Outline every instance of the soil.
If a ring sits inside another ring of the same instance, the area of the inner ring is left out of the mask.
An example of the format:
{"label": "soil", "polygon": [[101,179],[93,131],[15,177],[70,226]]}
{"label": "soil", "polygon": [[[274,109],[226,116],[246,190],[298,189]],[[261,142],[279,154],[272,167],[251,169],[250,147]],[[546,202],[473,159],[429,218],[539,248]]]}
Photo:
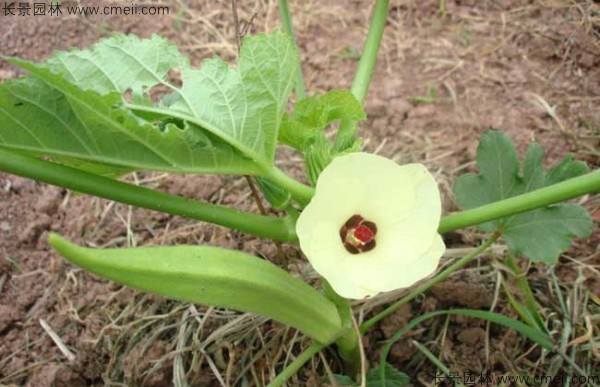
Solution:
{"label": "soil", "polygon": [[[273,365],[289,351],[297,354],[307,342],[277,324],[218,309],[192,306],[137,292],[106,281],[70,265],[49,249],[45,237],[51,230],[88,246],[113,247],[152,244],[208,244],[240,249],[272,260],[278,255],[276,246],[231,230],[85,196],[10,175],[0,174],[0,385],[47,386],[126,385],[163,386],[185,378],[191,386],[262,385],[274,375]],[[401,162],[423,162],[438,175],[446,212],[457,210],[451,190],[455,176],[472,169],[478,138],[490,126],[509,133],[521,155],[531,140],[539,141],[547,152],[546,163],[552,164],[570,152],[596,169],[600,163],[600,5],[596,2],[516,0],[492,1],[447,0],[445,14],[440,13],[438,1],[392,0],[386,33],[366,105],[368,120],[360,126],[365,148]],[[0,54],[42,60],[56,50],[87,46],[115,31],[148,36],[155,32],[176,41],[195,63],[215,53],[233,61],[236,52],[230,2],[169,0],[170,16],[0,16]],[[467,317],[425,321],[394,346],[388,361],[411,376],[412,385],[430,384],[436,369],[414,345],[415,340],[425,345],[455,372],[474,371],[544,373],[549,364],[537,363],[541,353],[514,332]],[[307,87],[313,93],[349,87],[370,15],[370,0],[315,0],[291,2]],[[491,309],[516,318],[498,284],[503,269],[495,256],[485,256],[473,267],[463,270],[419,299],[397,311],[366,336],[365,347],[369,363],[377,365],[383,342],[414,317],[432,310],[455,308]],[[566,298],[584,294],[600,296],[599,195],[591,195],[579,200],[597,220],[590,240],[578,240],[554,269]],[[236,177],[186,176],[139,173],[140,184],[188,197],[257,211],[244,180]],[[241,19],[252,20],[250,34],[278,27],[276,2],[248,1],[238,5]],[[556,310],[558,303],[550,286],[551,274],[544,266],[522,264],[542,310]],[[323,385],[328,381],[322,358],[317,357],[295,377],[289,385]],[[449,247],[475,246],[485,237],[470,229],[445,236]],[[580,312],[573,312],[574,337],[586,333],[585,317],[599,312],[588,297]],[[289,269],[298,270],[304,263],[296,247],[282,246]],[[279,159],[295,173],[299,170],[298,156],[284,150]],[[592,351],[587,363],[590,374],[600,375],[599,354]],[[0,63],[0,80],[22,75],[16,69]],[[325,353],[330,369],[339,373],[339,365],[331,353]],[[67,349],[62,351],[49,334],[52,329]],[[222,331],[234,322],[252,328]],[[565,364],[559,373],[573,372]],[[553,110],[545,109],[540,102],[545,100]]]}

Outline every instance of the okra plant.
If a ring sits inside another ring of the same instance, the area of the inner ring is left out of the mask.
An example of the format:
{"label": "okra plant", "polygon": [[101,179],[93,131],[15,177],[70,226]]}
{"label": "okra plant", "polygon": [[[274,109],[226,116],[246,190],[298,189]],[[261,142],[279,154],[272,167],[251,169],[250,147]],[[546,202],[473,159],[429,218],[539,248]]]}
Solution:
{"label": "okra plant", "polygon": [[[88,49],[59,52],[40,64],[9,56],[2,59],[27,71],[27,76],[0,83],[0,170],[116,201],[225,226],[274,241],[297,244],[322,280],[316,288],[268,261],[241,252],[210,246],[188,246],[94,249],[78,246],[52,233],[48,242],[66,259],[94,273],[127,286],[176,299],[256,313],[295,327],[315,342],[270,383],[281,385],[324,346],[335,345],[344,363],[350,385],[366,370],[360,356],[361,336],[395,310],[471,261],[500,238],[506,242],[507,254],[553,265],[575,237],[586,238],[592,231],[592,219],[581,205],[560,202],[600,190],[600,174],[568,156],[549,171],[542,168],[543,149],[532,142],[521,162],[510,140],[499,130],[484,133],[477,152],[477,172],[458,177],[454,189],[457,203],[466,210],[442,217],[440,194],[434,176],[421,164],[398,165],[389,159],[363,152],[355,128],[366,117],[362,107],[374,67],[388,8],[388,1],[377,1],[352,90],[338,90],[306,97],[286,1],[280,1],[285,32],[276,31],[244,38],[236,67],[218,58],[207,59],[195,69],[174,44],[156,35],[144,40],[132,35],[114,35]],[[268,203],[282,215],[260,215],[179,197],[119,181],[119,177],[134,171],[161,171],[173,173],[247,175],[256,181]],[[554,350],[554,339],[542,325],[483,311],[449,310],[422,316],[409,323],[405,330],[436,314],[459,314],[486,319],[515,329],[548,351]],[[442,271],[436,270],[446,248],[441,234],[473,225],[491,236],[486,242]],[[382,292],[414,287],[405,296],[357,326],[349,300],[372,297]],[[308,183],[298,182],[275,165],[275,152],[279,143],[295,149],[304,159]],[[367,382],[378,385],[406,383],[405,376],[384,361],[393,340],[389,341],[378,369],[367,372]],[[325,129],[338,122],[337,136],[328,138]]]}

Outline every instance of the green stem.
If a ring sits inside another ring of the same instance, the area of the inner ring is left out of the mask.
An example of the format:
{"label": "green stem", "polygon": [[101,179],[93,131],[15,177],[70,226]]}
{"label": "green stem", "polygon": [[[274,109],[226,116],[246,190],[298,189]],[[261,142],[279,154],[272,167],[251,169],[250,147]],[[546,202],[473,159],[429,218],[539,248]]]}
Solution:
{"label": "green stem", "polygon": [[337,294],[327,281],[323,280],[323,288],[325,296],[335,304],[342,322],[343,332],[336,341],[337,348],[344,364],[344,372],[354,379],[361,370],[361,358],[359,342],[360,339],[357,335],[356,329],[354,328],[351,304],[349,300]]}
{"label": "green stem", "polygon": [[76,169],[13,152],[0,148],[0,170],[10,173],[81,192],[140,207],[208,222],[243,231],[258,236],[285,242],[296,242],[297,238],[294,229],[294,222],[286,218],[278,218],[259,215],[235,210],[211,204],[199,202],[137,186],[92,174]]}
{"label": "green stem", "polygon": [[[360,103],[363,104],[369,87],[377,60],[377,55],[380,47],[389,7],[389,0],[377,0],[374,8],[368,33],[363,49],[360,61],[358,65],[353,83],[351,88],[351,92]],[[355,136],[357,121],[351,120],[344,120],[340,125],[336,138],[336,149],[343,149]]]}
{"label": "green stem", "polygon": [[[293,28],[288,2],[287,0],[279,0],[279,4],[280,16],[285,32],[292,38],[296,46],[297,47],[295,34]],[[301,100],[306,98],[306,93],[302,71],[301,65],[298,65],[295,75],[295,91],[297,100]]]}
{"label": "green stem", "polygon": [[303,184],[292,178],[276,167],[273,167],[266,171],[265,178],[290,192],[293,198],[297,200],[300,204],[305,205],[309,203],[314,194],[314,188]]}
{"label": "green stem", "polygon": [[416,288],[396,302],[389,306],[384,310],[363,323],[360,327],[360,332],[363,334],[372,328],[377,323],[397,310],[403,305],[412,300],[435,285],[444,280],[453,273],[467,264],[478,256],[495,242],[501,236],[501,231],[498,230],[484,243],[462,258],[457,261],[435,276],[418,286]]}
{"label": "green stem", "polygon": [[356,97],[359,102],[364,102],[367,92],[377,60],[378,53],[381,42],[388,13],[389,5],[389,0],[377,0],[374,9],[372,19],[359,64],[355,76],[351,90],[351,93]]}
{"label": "green stem", "polygon": [[596,171],[577,177],[543,188],[469,210],[448,215],[442,219],[438,231],[442,234],[458,229],[490,221],[528,211],[553,204],[587,194],[596,192],[600,192],[600,171]]}
{"label": "green stem", "polygon": [[[348,300],[338,295],[331,287],[328,282],[324,280],[323,283],[324,294],[336,305],[346,332],[335,341],[345,366],[345,370],[354,377],[356,373],[360,371],[361,366],[360,351],[358,344],[358,337],[352,323],[352,312],[350,304]],[[321,343],[315,342],[303,352],[278,375],[274,380],[269,383],[267,387],[278,387],[282,385],[292,376],[308,361],[321,350],[328,346],[331,343]]]}
{"label": "green stem", "polygon": [[288,379],[298,372],[299,369],[308,361],[321,350],[328,345],[315,342],[303,352],[267,385],[267,387],[279,387],[283,385]]}

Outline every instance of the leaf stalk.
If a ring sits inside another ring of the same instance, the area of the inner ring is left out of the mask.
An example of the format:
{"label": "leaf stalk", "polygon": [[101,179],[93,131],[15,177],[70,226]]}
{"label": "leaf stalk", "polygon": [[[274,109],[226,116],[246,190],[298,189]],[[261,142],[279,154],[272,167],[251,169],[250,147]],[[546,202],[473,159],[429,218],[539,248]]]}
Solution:
{"label": "leaf stalk", "polygon": [[438,231],[442,234],[462,228],[483,223],[505,217],[543,207],[591,193],[600,192],[600,171],[595,171],[571,179],[523,194],[468,210],[448,215],[442,219]]}
{"label": "leaf stalk", "polygon": [[258,236],[284,242],[296,242],[295,225],[292,219],[264,216],[227,208],[212,204],[195,201],[96,175],[58,164],[13,152],[6,149],[0,148],[0,170],[10,173],[111,200],[140,207],[208,222],[243,231]]}

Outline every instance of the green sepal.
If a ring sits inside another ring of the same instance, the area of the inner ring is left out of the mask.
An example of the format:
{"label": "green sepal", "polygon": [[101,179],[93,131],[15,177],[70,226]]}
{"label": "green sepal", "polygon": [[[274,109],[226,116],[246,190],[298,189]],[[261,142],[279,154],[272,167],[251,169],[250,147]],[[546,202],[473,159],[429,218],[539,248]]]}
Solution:
{"label": "green sepal", "polygon": [[275,210],[284,210],[288,208],[291,202],[292,198],[290,192],[282,188],[268,180],[258,177],[255,178],[255,179],[265,198],[271,205]]}

